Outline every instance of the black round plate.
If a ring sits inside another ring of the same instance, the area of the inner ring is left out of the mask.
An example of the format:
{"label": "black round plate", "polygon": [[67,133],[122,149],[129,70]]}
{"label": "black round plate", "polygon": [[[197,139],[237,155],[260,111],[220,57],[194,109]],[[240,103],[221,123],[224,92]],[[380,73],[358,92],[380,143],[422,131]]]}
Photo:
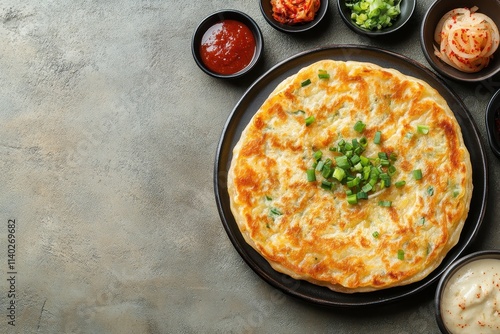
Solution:
{"label": "black round plate", "polygon": [[[273,286],[288,294],[319,305],[334,307],[353,307],[377,305],[398,301],[415,294],[437,281],[442,273],[461,255],[476,235],[483,220],[487,202],[488,176],[485,151],[475,123],[462,101],[447,87],[443,81],[422,65],[404,56],[372,47],[349,45],[338,45],[334,47],[318,49],[299,54],[275,66],[251,85],[232,111],[225,125],[217,148],[214,172],[214,190],[219,213],[224,227],[233,245],[245,261],[260,277]],[[453,111],[461,127],[465,143],[470,153],[473,170],[473,182],[474,188],[469,215],[465,223],[461,237],[458,243],[448,254],[440,266],[424,279],[414,284],[372,292],[349,294],[335,292],[327,288],[315,285],[305,281],[295,280],[272,269],[268,262],[245,242],[231,213],[227,188],[227,175],[232,157],[232,151],[242,132],[252,117],[274,88],[287,77],[297,72],[301,68],[323,59],[331,59],[345,61],[350,60],[374,63],[387,68],[394,68],[405,74],[424,80],[437,90],[446,100]]]}

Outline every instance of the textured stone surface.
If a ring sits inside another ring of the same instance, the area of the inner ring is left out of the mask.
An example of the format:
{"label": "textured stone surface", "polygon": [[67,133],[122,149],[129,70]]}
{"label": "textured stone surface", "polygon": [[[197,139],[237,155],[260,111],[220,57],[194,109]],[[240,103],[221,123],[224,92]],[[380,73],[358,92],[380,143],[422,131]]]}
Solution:
{"label": "textured stone surface", "polygon": [[[212,177],[216,146],[224,124],[233,107],[254,79],[275,64],[299,52],[327,45],[347,43],[378,46],[409,56],[427,66],[419,44],[419,24],[431,0],[419,1],[410,29],[396,38],[374,40],[354,34],[341,21],[335,2],[331,0],[326,22],[315,33],[298,36],[286,35],[271,28],[261,15],[257,1],[210,0],[201,2],[164,0],[84,1],[67,2],[1,0],[0,8],[0,332],[17,333],[214,333],[218,332],[293,333],[438,333],[434,319],[433,288],[405,302],[369,310],[328,310],[283,295],[260,279],[240,258],[224,231],[217,212],[213,192]],[[257,73],[238,82],[225,82],[208,77],[197,68],[191,56],[190,41],[197,23],[213,11],[225,8],[239,9],[253,17],[261,27],[265,41],[264,58]],[[499,248],[498,208],[500,165],[486,145],[490,166],[490,203],[482,230],[473,249]],[[499,86],[498,80],[470,85],[448,83],[466,102],[485,140],[484,111],[488,100]],[[15,270],[8,268],[9,219],[15,220]],[[15,302],[15,326],[9,325],[9,304]],[[15,272],[15,298],[9,296],[11,271]]]}

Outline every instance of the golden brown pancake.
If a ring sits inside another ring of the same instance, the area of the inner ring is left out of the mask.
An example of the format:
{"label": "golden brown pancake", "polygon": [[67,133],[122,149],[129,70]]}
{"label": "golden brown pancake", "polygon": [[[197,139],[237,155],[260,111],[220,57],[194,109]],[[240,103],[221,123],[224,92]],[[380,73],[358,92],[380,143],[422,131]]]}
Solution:
{"label": "golden brown pancake", "polygon": [[[267,260],[276,271],[342,292],[365,292],[403,285],[421,280],[435,269],[458,240],[468,213],[473,188],[471,163],[458,123],[443,97],[427,83],[394,70],[368,63],[323,60],[304,68],[278,85],[249,122],[234,149],[228,179],[228,188],[232,213],[246,242]],[[340,149],[343,142],[352,144],[362,142],[363,165],[344,169],[346,176],[341,181],[318,168],[318,163],[330,165],[332,170],[341,165],[336,158],[353,155]],[[369,166],[389,175],[389,182],[377,179],[365,197],[356,198],[362,185],[369,182],[362,168]],[[362,180],[358,187],[346,182],[357,177]],[[308,179],[307,170],[313,170],[316,180]],[[358,203],[351,202],[353,192]],[[354,126],[359,121],[363,128]]]}

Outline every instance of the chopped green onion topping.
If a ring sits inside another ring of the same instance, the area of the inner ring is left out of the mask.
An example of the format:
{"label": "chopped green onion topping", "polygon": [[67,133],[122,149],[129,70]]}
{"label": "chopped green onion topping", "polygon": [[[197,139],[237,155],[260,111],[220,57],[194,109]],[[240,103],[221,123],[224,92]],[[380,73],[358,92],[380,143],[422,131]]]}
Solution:
{"label": "chopped green onion topping", "polygon": [[406,182],[407,181],[402,180],[401,181],[397,181],[395,184],[395,185],[397,188],[401,188],[401,187],[405,186]]}
{"label": "chopped green onion topping", "polygon": [[316,161],[319,161],[322,157],[323,154],[322,151],[318,150],[319,151],[315,151],[313,156]]}
{"label": "chopped green onion topping", "polygon": [[380,144],[381,140],[381,131],[377,131],[375,134],[373,142],[376,144]]}
{"label": "chopped green onion topping", "polygon": [[[338,182],[342,184],[346,187],[346,195],[350,204],[356,204],[361,200],[365,200],[369,198],[370,192],[376,192],[390,187],[393,183],[392,178],[397,174],[397,170],[393,163],[397,157],[395,153],[380,152],[374,157],[368,157],[363,154],[367,145],[366,137],[349,141],[344,139],[340,139],[337,144],[328,148],[328,152],[334,152],[332,158],[325,158],[325,154],[320,150],[314,150],[312,165],[307,171],[307,180],[312,182],[317,180],[319,174],[322,180],[318,185],[325,189],[333,189],[333,182]],[[392,205],[392,201],[381,201],[378,205],[389,207]],[[407,181],[399,181],[395,184],[397,188],[404,186]],[[366,126],[361,121],[362,127]]]}
{"label": "chopped green onion topping", "polygon": [[364,148],[368,145],[368,141],[366,137],[362,137],[359,141],[359,144]]}
{"label": "chopped green onion topping", "polygon": [[350,160],[351,160],[352,165],[355,165],[361,162],[361,160],[360,156],[359,156],[356,154],[352,156]]}
{"label": "chopped green onion topping", "polygon": [[321,173],[324,178],[327,179],[331,177],[332,177],[334,171],[331,167],[330,165],[325,165],[323,168]]}
{"label": "chopped green onion topping", "polygon": [[339,181],[341,181],[345,178],[346,174],[344,170],[344,169],[337,167],[336,166],[333,173],[333,177]]}
{"label": "chopped green onion topping", "polygon": [[322,188],[327,190],[331,190],[333,185],[333,183],[329,181],[325,180],[322,180],[321,185]]}
{"label": "chopped green onion topping", "polygon": [[379,206],[384,207],[391,207],[392,205],[392,201],[384,200],[380,201],[378,203]]}
{"label": "chopped green onion topping", "polygon": [[430,130],[429,126],[425,125],[417,125],[417,132],[421,134],[428,134],[429,132],[429,128]]}
{"label": "chopped green onion topping", "polygon": [[397,256],[399,260],[404,260],[405,254],[404,250],[400,249],[401,250],[398,250]]}
{"label": "chopped green onion topping", "polygon": [[385,174],[384,177],[381,177],[380,187],[383,188],[389,188],[391,185],[391,179],[388,177],[385,176],[388,174]]}
{"label": "chopped green onion topping", "polygon": [[419,218],[418,223],[420,225],[424,225],[425,223],[425,219],[426,218],[423,217]]}
{"label": "chopped green onion topping", "polygon": [[358,199],[368,199],[368,195],[367,193],[363,191],[358,191],[360,192],[356,193]]}
{"label": "chopped green onion topping", "polygon": [[415,180],[421,180],[423,176],[421,169],[415,169],[417,170],[413,170],[412,173]]}
{"label": "chopped green onion topping", "polygon": [[271,208],[270,212],[272,217],[281,216],[282,214],[282,213],[279,209],[275,208]]}
{"label": "chopped green onion topping", "polygon": [[372,235],[374,238],[378,238],[380,234],[378,233],[380,232],[376,231],[372,233]]}
{"label": "chopped green onion topping", "polygon": [[306,172],[307,177],[307,181],[309,182],[313,182],[316,181],[315,169],[308,169]]}
{"label": "chopped green onion topping", "polygon": [[321,172],[323,170],[325,163],[324,161],[319,161],[316,166],[315,169],[317,171]]}
{"label": "chopped green onion topping", "polygon": [[397,171],[394,165],[389,165],[388,168],[388,174],[391,176],[393,176],[396,172]]}
{"label": "chopped green onion topping", "polygon": [[388,157],[386,153],[384,152],[380,152],[379,151],[378,156],[380,159],[388,160]]}
{"label": "chopped green onion topping", "polygon": [[343,155],[344,156],[335,157],[335,159],[337,166],[343,169],[349,169],[350,167],[349,160],[347,156]]}
{"label": "chopped green onion topping", "polygon": [[361,164],[365,167],[369,167],[368,166],[370,163],[370,159],[369,159],[366,157],[362,155],[360,156],[360,160]]}
{"label": "chopped green onion topping", "polygon": [[433,186],[429,186],[427,189],[427,193],[429,196],[433,196],[434,194],[434,188]]}
{"label": "chopped green onion topping", "polygon": [[355,187],[359,185],[361,180],[357,177],[349,181],[347,181],[347,185],[350,189],[351,188]]}
{"label": "chopped green onion topping", "polygon": [[305,120],[305,125],[308,126],[312,124],[315,120],[315,117],[311,115],[312,116],[307,117]]}
{"label": "chopped green onion topping", "polygon": [[366,126],[362,121],[357,121],[354,126],[354,130],[360,133],[363,132]]}
{"label": "chopped green onion topping", "polygon": [[347,202],[352,205],[358,203],[358,199],[356,194],[351,194],[347,196]]}
{"label": "chopped green onion topping", "polygon": [[374,187],[370,184],[368,183],[364,185],[363,184],[362,191],[366,193],[370,192],[373,188]]}
{"label": "chopped green onion topping", "polygon": [[390,161],[387,159],[380,159],[380,165],[382,166],[389,167],[390,165]]}
{"label": "chopped green onion topping", "polygon": [[330,75],[325,71],[327,70],[319,70],[318,77],[318,78],[323,79],[329,79],[330,77]]}
{"label": "chopped green onion topping", "polygon": [[311,80],[309,79],[306,80],[302,82],[301,83],[301,87],[304,87],[310,84],[311,84]]}

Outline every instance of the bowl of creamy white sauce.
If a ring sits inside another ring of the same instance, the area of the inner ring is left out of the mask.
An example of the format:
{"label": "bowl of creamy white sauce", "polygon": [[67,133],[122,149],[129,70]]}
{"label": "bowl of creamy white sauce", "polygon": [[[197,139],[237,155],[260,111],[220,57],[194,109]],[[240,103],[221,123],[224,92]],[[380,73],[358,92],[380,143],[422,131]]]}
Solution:
{"label": "bowl of creamy white sauce", "polygon": [[486,250],[473,253],[463,257],[451,265],[443,274],[438,284],[435,297],[437,322],[442,332],[451,334],[470,333],[479,334],[500,333],[500,251],[494,250]]}

